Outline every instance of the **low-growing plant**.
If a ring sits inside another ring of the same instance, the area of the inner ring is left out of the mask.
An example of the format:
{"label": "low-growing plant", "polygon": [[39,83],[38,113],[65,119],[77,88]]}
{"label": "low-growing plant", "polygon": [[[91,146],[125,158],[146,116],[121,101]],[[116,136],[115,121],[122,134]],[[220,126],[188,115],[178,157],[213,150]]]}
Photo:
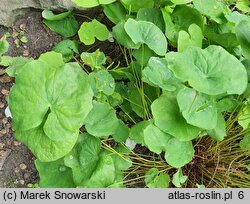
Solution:
{"label": "low-growing plant", "polygon": [[[118,63],[107,64],[105,54],[98,49],[94,52],[80,52],[80,58],[74,57],[75,53],[79,54],[77,42],[68,40],[63,41],[54,47],[54,51],[43,54],[37,59],[21,60],[21,65],[12,58],[5,65],[12,65],[10,74],[15,77],[15,83],[10,92],[9,104],[13,117],[13,127],[16,138],[28,146],[37,158],[36,164],[40,177],[40,187],[121,187],[138,182],[144,181],[147,187],[166,187],[173,186],[180,187],[186,184],[192,187],[242,187],[249,186],[249,159],[245,159],[249,154],[249,136],[241,137],[248,132],[250,120],[249,114],[250,26],[249,11],[244,2],[209,0],[147,0],[143,1],[129,0],[99,0],[71,0],[78,5],[87,8],[101,5],[106,16],[113,24],[112,28],[95,19],[83,23],[78,31],[78,24],[72,11],[56,14],[47,10],[43,12],[44,23],[54,31],[67,37],[78,34],[80,42],[86,45],[93,45],[96,40],[103,41],[113,37],[120,48],[122,54]],[[198,160],[211,165],[217,172],[210,171],[208,166],[196,165],[196,173],[204,179],[199,178],[190,183],[188,177],[193,178],[185,169]],[[148,154],[138,154],[124,145],[127,139],[131,140],[139,146],[146,146]],[[228,173],[225,177],[218,173],[221,168],[227,168]],[[222,163],[213,163],[218,152]],[[200,145],[204,145],[202,157],[199,153]],[[239,180],[241,176],[248,179],[245,183]],[[238,170],[231,168],[236,161]],[[6,62],[8,57],[4,56],[1,63]],[[0,50],[4,49],[4,45],[0,45]],[[78,62],[68,62],[73,59]]]}

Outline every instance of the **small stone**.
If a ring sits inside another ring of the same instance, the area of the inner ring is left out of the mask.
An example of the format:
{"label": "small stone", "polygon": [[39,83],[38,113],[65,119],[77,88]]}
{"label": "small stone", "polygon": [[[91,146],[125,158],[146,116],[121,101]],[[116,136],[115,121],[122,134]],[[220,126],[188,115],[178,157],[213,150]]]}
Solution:
{"label": "small stone", "polygon": [[23,163],[21,163],[19,166],[21,170],[24,170],[28,167]]}
{"label": "small stone", "polygon": [[6,74],[5,74],[1,76],[0,79],[0,83],[6,83],[11,82],[11,77]]}
{"label": "small stone", "polygon": [[23,180],[21,180],[19,181],[21,185],[24,185],[25,183],[25,181]]}
{"label": "small stone", "polygon": [[7,130],[6,129],[2,129],[1,131],[0,129],[0,136],[2,136],[6,134],[7,132]]}
{"label": "small stone", "polygon": [[16,167],[14,171],[16,174],[19,173],[19,169],[17,168]]}
{"label": "small stone", "polygon": [[5,104],[1,102],[0,103],[0,108],[4,108]]}
{"label": "small stone", "polygon": [[29,50],[25,49],[23,52],[23,56],[26,57],[28,57],[30,54]]}
{"label": "small stone", "polygon": [[21,145],[21,142],[14,140],[13,143],[14,146],[18,146]]}
{"label": "small stone", "polygon": [[8,117],[12,118],[12,115],[10,111],[9,106],[7,106],[5,110],[5,115],[8,119]]}
{"label": "small stone", "polygon": [[3,148],[5,145],[6,144],[0,143],[0,149],[4,149]]}
{"label": "small stone", "polygon": [[2,94],[7,96],[9,93],[10,92],[6,89],[2,89],[1,94],[2,92]]}
{"label": "small stone", "polygon": [[30,174],[29,173],[25,173],[24,175],[24,179],[28,179],[30,176]]}
{"label": "small stone", "polygon": [[0,75],[6,74],[5,73],[3,69],[0,69]]}
{"label": "small stone", "polygon": [[25,30],[25,25],[24,24],[20,24],[19,28],[23,31]]}
{"label": "small stone", "polygon": [[8,122],[8,119],[7,118],[3,118],[2,121],[2,122],[5,126]]}

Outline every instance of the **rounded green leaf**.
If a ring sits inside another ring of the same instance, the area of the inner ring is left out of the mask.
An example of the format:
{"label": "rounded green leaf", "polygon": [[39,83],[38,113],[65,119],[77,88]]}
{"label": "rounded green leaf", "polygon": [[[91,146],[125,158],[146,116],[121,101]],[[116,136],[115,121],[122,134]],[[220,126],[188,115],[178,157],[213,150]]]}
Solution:
{"label": "rounded green leaf", "polygon": [[201,28],[202,29],[204,24],[204,20],[200,12],[199,12],[195,9],[189,6],[185,5],[179,5],[175,6],[174,11],[172,11],[166,7],[162,10],[163,17],[165,22],[166,35],[171,44],[175,47],[177,47],[177,43],[179,32],[182,30],[188,32],[188,29],[190,25],[195,24]]}
{"label": "rounded green leaf", "polygon": [[127,10],[132,10],[130,11],[135,12],[139,11],[139,9],[144,8],[152,8],[154,5],[154,0],[145,0],[141,1],[135,0],[121,0],[121,1]]}
{"label": "rounded green leaf", "polygon": [[84,51],[81,55],[81,58],[84,64],[85,64],[91,67],[92,70],[99,69],[101,69],[102,65],[104,65],[106,62],[106,58],[105,54],[98,49],[96,51],[91,53],[85,52]]}
{"label": "rounded green leaf", "polygon": [[165,30],[165,25],[162,14],[161,10],[158,8],[142,8],[138,11],[137,16],[137,18],[135,18],[139,21],[146,21],[154,23],[155,25],[159,27],[162,31],[163,33]]}
{"label": "rounded green leaf", "polygon": [[73,177],[71,169],[65,166],[64,163],[63,159],[59,159],[59,160],[51,162],[42,162],[38,160],[35,161],[35,165],[39,173],[40,180],[39,185],[39,187],[44,188],[72,188],[76,187],[73,180]]}
{"label": "rounded green leaf", "polygon": [[73,15],[68,15],[67,17],[59,20],[55,20],[51,21],[51,20],[44,19],[43,22],[45,24],[53,31],[60,34],[61,35],[65,37],[71,37],[75,35],[77,33],[78,29],[79,26],[77,21],[74,17]]}
{"label": "rounded green leaf", "polygon": [[44,10],[42,13],[42,17],[45,19],[52,21],[64,19],[65,18],[73,12],[71,11],[69,11],[58,14],[54,14],[52,11],[48,10]]}
{"label": "rounded green leaf", "polygon": [[103,13],[104,12],[108,19],[114,23],[117,24],[122,21],[125,21],[126,20],[126,16],[127,14],[126,10],[120,2],[115,2],[115,3],[107,5],[102,6],[104,7]]}
{"label": "rounded green leaf", "polygon": [[188,178],[188,177],[183,175],[181,167],[173,176],[173,178],[172,182],[174,185],[175,186],[178,188],[180,188],[183,183],[185,183]]}
{"label": "rounded green leaf", "polygon": [[114,134],[113,135],[114,140],[118,142],[124,142],[129,136],[129,131],[130,131],[129,127],[125,124],[124,124],[122,120],[119,120],[119,124]]}
{"label": "rounded green leaf", "polygon": [[[3,54],[8,51],[9,45],[8,41],[6,40],[0,39],[0,55]],[[0,61],[1,63],[1,58]]]}
{"label": "rounded green leaf", "polygon": [[112,28],[112,33],[117,42],[123,46],[127,48],[135,49],[139,49],[140,46],[139,43],[134,43],[130,37],[126,32],[124,27],[125,23],[125,21],[122,21],[117,24],[117,25]]}
{"label": "rounded green leaf", "polygon": [[193,0],[193,4],[195,8],[203,14],[210,18],[216,22],[218,23],[222,23],[224,19],[223,20],[224,15],[224,11],[226,11],[226,1],[212,0]]}
{"label": "rounded green leaf", "polygon": [[106,137],[115,133],[117,128],[119,124],[119,120],[117,119],[115,110],[110,106],[107,104],[101,103],[94,101],[93,104],[93,108],[86,118],[86,126],[85,126],[88,132],[92,135],[99,137]]}
{"label": "rounded green leaf", "polygon": [[188,81],[190,86],[191,86],[200,92],[210,95],[217,95],[225,93],[230,94],[242,94],[247,87],[247,73],[245,68],[243,64],[235,57],[219,46],[212,45],[204,49],[196,47],[191,47],[187,48],[184,52],[180,53],[176,53],[170,52],[166,56],[168,63],[170,69],[174,72],[175,76],[183,81]]}
{"label": "rounded green leaf", "polygon": [[151,124],[151,121],[147,120],[149,121],[142,121],[138,123],[137,123],[131,128],[129,138],[133,140],[134,142],[138,144],[145,145],[144,138],[144,132],[143,132],[146,127],[150,124]]}
{"label": "rounded green leaf", "polygon": [[250,21],[241,21],[236,28],[236,35],[240,43],[240,45],[243,51],[243,55],[248,59],[250,60]]}
{"label": "rounded green leaf", "polygon": [[250,106],[248,103],[239,114],[239,116],[238,121],[240,125],[243,129],[243,130],[247,130],[250,122]]}
{"label": "rounded green leaf", "polygon": [[218,141],[222,141],[227,134],[226,131],[226,123],[224,117],[221,113],[218,113],[217,120],[217,124],[215,128],[211,130],[207,130],[208,135],[212,137],[214,139]]}
{"label": "rounded green leaf", "polygon": [[110,73],[108,71],[104,70],[101,70],[97,72],[92,72],[89,76],[89,80],[92,88],[96,96],[99,92],[103,93],[106,95],[111,95],[114,93],[115,89],[115,83],[114,79]]}
{"label": "rounded green leaf", "polygon": [[17,138],[27,145],[36,156],[42,161],[51,161],[56,160],[68,153],[72,148],[77,139],[79,129],[83,124],[85,118],[92,108],[92,101],[93,93],[87,79],[87,74],[85,74],[77,63],[72,63],[64,64],[61,54],[50,52],[43,55],[37,60],[25,64],[21,71],[16,77],[15,85],[11,89],[9,97],[9,104],[13,117],[13,128],[16,132]]}
{"label": "rounded green leaf", "polygon": [[179,80],[174,76],[173,72],[169,69],[168,68],[167,60],[165,58],[151,57],[147,65],[142,72],[142,80],[147,83],[153,86],[158,87],[159,87],[165,90],[172,91],[176,90],[175,84],[179,82]]}
{"label": "rounded green leaf", "polygon": [[144,140],[146,145],[149,149],[151,151],[157,154],[159,154],[164,150],[167,145],[168,141],[172,138],[172,136],[166,133],[165,133],[159,129],[159,128],[152,124],[149,124],[144,131]]}
{"label": "rounded green leaf", "polygon": [[250,134],[249,133],[245,135],[244,135],[243,139],[239,142],[241,143],[239,144],[241,149],[246,150],[250,150]]}
{"label": "rounded green leaf", "polygon": [[170,179],[169,175],[165,173],[159,173],[158,169],[154,168],[150,168],[152,169],[148,170],[145,176],[145,183],[147,187],[152,188],[167,188],[169,187]]}
{"label": "rounded green leaf", "polygon": [[192,159],[194,155],[194,151],[195,152],[191,141],[183,142],[182,142],[175,138],[173,138],[169,140],[166,146],[165,156],[165,160],[166,160],[168,164],[176,168],[179,168],[189,163]]}
{"label": "rounded green leaf", "polygon": [[193,89],[185,87],[184,89],[180,90],[177,96],[177,99],[180,110],[188,123],[201,128],[204,129],[213,129],[216,127],[217,123],[217,109],[214,101],[210,99],[211,100],[208,99],[204,96]]}
{"label": "rounded green leaf", "polygon": [[72,2],[74,2],[77,6],[87,8],[95,7],[102,4],[109,4],[117,0],[72,0]]}
{"label": "rounded green leaf", "polygon": [[177,103],[176,98],[171,97],[164,95],[162,95],[152,103],[151,107],[153,116],[155,123],[156,126],[158,127],[163,131],[169,134],[182,141],[188,141],[193,139],[198,136],[200,129],[187,123],[186,121],[181,114]]}
{"label": "rounded green leaf", "polygon": [[128,19],[124,26],[125,29],[127,33],[135,44],[145,44],[157,54],[162,56],[166,54],[167,48],[167,41],[165,36],[158,26],[150,22],[142,21],[137,21],[133,19],[129,18],[131,19]]}
{"label": "rounded green leaf", "polygon": [[52,49],[52,50],[58,53],[61,53],[63,56],[65,62],[67,62],[71,60],[74,56],[74,53],[78,53],[79,55],[78,46],[78,45],[76,41],[72,40],[64,40],[60,42]]}
{"label": "rounded green leaf", "polygon": [[181,52],[183,51],[190,46],[194,46],[202,48],[202,42],[204,37],[203,37],[201,28],[195,24],[191,24],[188,29],[188,32],[187,32],[183,30],[182,29],[179,33],[178,40],[178,51]]}
{"label": "rounded green leaf", "polygon": [[192,2],[194,0],[172,0],[170,1],[177,5],[182,4],[184,4]]}
{"label": "rounded green leaf", "polygon": [[109,31],[106,26],[95,19],[90,22],[84,22],[81,26],[78,32],[79,37],[81,42],[82,42],[86,45],[90,45],[94,44],[96,38],[101,41],[103,41],[107,40],[109,35]]}

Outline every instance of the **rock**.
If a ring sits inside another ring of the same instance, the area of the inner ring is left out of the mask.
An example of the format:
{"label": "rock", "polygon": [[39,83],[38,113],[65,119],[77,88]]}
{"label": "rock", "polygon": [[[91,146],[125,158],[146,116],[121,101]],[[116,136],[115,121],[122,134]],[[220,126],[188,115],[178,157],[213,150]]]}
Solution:
{"label": "rock", "polygon": [[[27,1],[19,0],[1,0],[0,13],[0,25],[2,25],[8,27],[12,26],[17,17],[23,15],[31,9],[29,8],[42,9],[48,9],[57,11],[68,10],[76,8],[79,9],[75,4],[70,1],[72,0],[25,0]],[[82,7],[81,10],[83,10]]]}
{"label": "rock", "polygon": [[5,115],[8,119],[8,117],[12,118],[12,115],[10,111],[9,106],[7,106],[7,108],[5,110]]}
{"label": "rock", "polygon": [[24,185],[25,183],[25,181],[23,180],[21,180],[19,181],[21,185]]}
{"label": "rock", "polygon": [[0,171],[1,171],[3,166],[6,159],[9,155],[11,152],[11,150],[7,150],[5,151],[0,151]]}
{"label": "rock", "polygon": [[24,170],[28,167],[23,163],[21,163],[19,166],[21,170]]}

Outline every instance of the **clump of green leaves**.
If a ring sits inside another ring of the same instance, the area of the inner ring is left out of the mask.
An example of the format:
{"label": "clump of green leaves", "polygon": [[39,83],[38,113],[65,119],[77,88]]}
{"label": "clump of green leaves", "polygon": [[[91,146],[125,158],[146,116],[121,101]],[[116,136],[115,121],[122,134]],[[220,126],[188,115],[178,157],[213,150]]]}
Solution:
{"label": "clump of green leaves", "polygon": [[[46,10],[43,14],[45,24],[55,31],[67,37],[75,35],[78,31],[79,43],[92,46],[96,41],[104,41],[109,38],[110,32],[120,47],[124,58],[122,65],[106,65],[106,55],[98,49],[94,52],[78,52],[77,42],[69,40],[63,41],[53,48],[54,52],[45,53],[37,60],[32,60],[15,69],[16,82],[10,93],[9,103],[13,118],[13,127],[17,138],[28,146],[37,157],[36,165],[40,175],[40,187],[122,187],[124,182],[129,182],[124,179],[124,171],[138,164],[133,151],[124,148],[125,140],[129,139],[147,148],[151,153],[152,158],[157,158],[161,161],[152,161],[139,157],[141,161],[146,162],[143,178],[147,187],[168,187],[173,185],[179,188],[187,182],[187,174],[182,172],[192,161],[197,152],[196,142],[208,136],[213,143],[226,141],[228,133],[237,121],[246,132],[249,127],[249,86],[250,60],[249,56],[250,44],[250,17],[244,13],[249,12],[243,4],[234,5],[243,12],[229,10],[231,3],[225,1],[191,0],[175,0],[167,1],[148,0],[144,1],[126,0],[117,1],[109,0],[95,0],[83,1],[73,0],[77,5],[88,8],[101,5],[106,15],[115,25],[109,29],[96,19],[83,23],[79,30],[72,11],[56,14]],[[240,144],[241,148],[249,149],[249,137],[246,135]],[[75,53],[80,55],[79,63],[67,62],[74,58]],[[237,119],[233,122],[225,116],[237,114]],[[172,177],[172,185],[169,172],[174,169],[178,169]],[[83,134],[79,134],[80,127]],[[204,181],[198,180],[196,184]]]}

